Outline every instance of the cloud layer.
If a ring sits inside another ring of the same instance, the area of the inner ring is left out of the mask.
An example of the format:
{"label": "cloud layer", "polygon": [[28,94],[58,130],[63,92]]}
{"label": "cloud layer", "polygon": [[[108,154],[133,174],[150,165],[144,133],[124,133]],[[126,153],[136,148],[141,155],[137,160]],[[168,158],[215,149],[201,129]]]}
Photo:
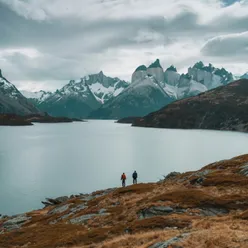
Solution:
{"label": "cloud layer", "polygon": [[65,84],[69,79],[76,78],[103,70],[108,76],[117,76],[124,79],[129,80],[134,69],[141,64],[149,64],[158,57],[165,68],[174,63],[182,71],[199,60],[219,66],[223,66],[235,73],[242,73],[248,71],[248,65],[245,58],[248,52],[246,41],[248,37],[248,1],[220,0],[93,0],[35,0],[0,0],[0,67],[5,75],[21,89],[31,90],[46,89],[53,90]]}

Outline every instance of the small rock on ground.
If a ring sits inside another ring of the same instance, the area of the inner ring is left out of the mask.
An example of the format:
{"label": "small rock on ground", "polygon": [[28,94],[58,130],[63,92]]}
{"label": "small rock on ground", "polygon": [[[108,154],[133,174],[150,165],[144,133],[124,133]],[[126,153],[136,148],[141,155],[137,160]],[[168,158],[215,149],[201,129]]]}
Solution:
{"label": "small rock on ground", "polygon": [[68,209],[71,204],[67,204],[62,206],[56,207],[47,213],[50,214],[56,214],[65,212],[67,209],[68,211]]}
{"label": "small rock on ground", "polygon": [[182,234],[182,235],[174,237],[164,242],[159,242],[151,246],[148,247],[150,248],[167,248],[174,244],[175,243],[179,242],[183,239],[189,235],[190,234]]}

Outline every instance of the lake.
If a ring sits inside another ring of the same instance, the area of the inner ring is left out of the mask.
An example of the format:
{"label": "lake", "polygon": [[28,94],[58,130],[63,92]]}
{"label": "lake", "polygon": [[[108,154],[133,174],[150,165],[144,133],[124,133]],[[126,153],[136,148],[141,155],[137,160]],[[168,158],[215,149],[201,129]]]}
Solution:
{"label": "lake", "polygon": [[131,174],[136,169],[139,175],[138,182],[156,182],[171,171],[177,171],[182,172],[199,169],[209,163],[243,154],[248,153],[248,135],[244,133],[216,131],[190,130],[157,129],[132,127],[126,124],[117,124],[112,121],[96,121],[92,120],[84,123],[48,124],[37,124],[25,127],[0,127],[0,214],[14,214],[24,212],[42,207],[41,201],[48,197],[53,197],[81,193],[89,193],[95,190],[121,186],[120,176],[124,171],[127,176],[127,184],[131,184]]}

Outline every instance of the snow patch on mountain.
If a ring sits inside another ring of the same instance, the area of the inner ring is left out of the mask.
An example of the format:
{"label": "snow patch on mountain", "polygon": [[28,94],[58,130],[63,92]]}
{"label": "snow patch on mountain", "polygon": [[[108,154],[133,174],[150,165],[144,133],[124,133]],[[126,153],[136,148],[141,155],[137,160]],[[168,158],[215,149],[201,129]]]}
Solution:
{"label": "snow patch on mountain", "polygon": [[12,98],[17,99],[21,94],[14,85],[9,82],[8,80],[3,77],[0,77],[0,92],[4,94],[5,95],[7,95]]}
{"label": "snow patch on mountain", "polygon": [[34,92],[25,91],[21,91],[22,94],[27,98],[35,100],[39,103],[43,102],[44,101],[50,97],[53,93],[52,92],[48,92],[41,90],[40,91]]}
{"label": "snow patch on mountain", "polygon": [[169,103],[173,101],[173,100],[163,89],[154,76],[147,76],[136,81],[132,83],[117,96],[104,104],[98,110],[94,111],[90,114],[90,118],[111,119],[117,119],[129,116],[143,116],[160,108]]}
{"label": "snow patch on mountain", "polygon": [[33,104],[26,99],[18,90],[16,87],[5,78],[3,76],[1,70],[0,71],[0,113],[8,113],[24,115],[27,114],[40,113],[33,105]]}
{"label": "snow patch on mountain", "polygon": [[170,96],[163,90],[163,89],[157,81],[155,77],[153,76],[147,76],[143,79],[137,80],[133,83],[129,85],[129,87],[124,90],[120,95],[118,99],[119,100],[124,96],[127,94],[132,94],[132,95],[136,94],[139,95],[147,95],[149,94],[150,88],[155,88],[159,91],[166,97]]}

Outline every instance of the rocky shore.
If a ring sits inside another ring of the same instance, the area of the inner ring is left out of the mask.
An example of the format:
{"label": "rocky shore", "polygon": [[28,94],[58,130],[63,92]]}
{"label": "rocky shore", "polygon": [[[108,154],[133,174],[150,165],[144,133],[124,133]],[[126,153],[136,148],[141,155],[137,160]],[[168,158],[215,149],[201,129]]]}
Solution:
{"label": "rocky shore", "polygon": [[113,248],[118,247],[157,248],[168,247],[180,248],[195,247],[199,248],[208,247],[248,247],[247,233],[248,229],[248,176],[248,154],[228,160],[224,160],[210,164],[197,171],[182,173],[173,172],[157,183],[139,184],[121,188],[108,189],[91,193],[60,197],[43,201],[44,208],[24,214],[12,216],[1,216],[0,221],[0,247],[21,247],[44,248],[62,247]]}
{"label": "rocky shore", "polygon": [[39,115],[35,114],[22,116],[13,114],[0,114],[0,126],[28,126],[33,125],[34,122],[41,123],[68,123],[76,121],[82,121],[82,120],[74,118],[60,117],[53,117],[46,114],[44,115]]}

